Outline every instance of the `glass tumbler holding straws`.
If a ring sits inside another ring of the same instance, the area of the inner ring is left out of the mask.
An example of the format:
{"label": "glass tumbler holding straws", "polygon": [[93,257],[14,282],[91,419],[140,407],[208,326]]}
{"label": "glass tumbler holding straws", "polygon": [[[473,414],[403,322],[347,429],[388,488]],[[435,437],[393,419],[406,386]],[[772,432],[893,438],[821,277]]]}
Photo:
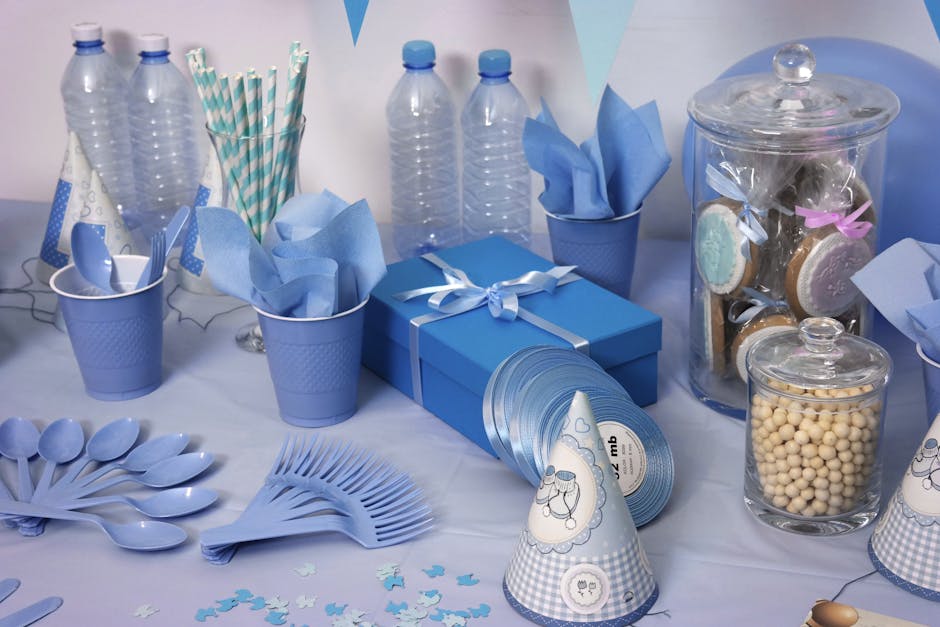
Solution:
{"label": "glass tumbler holding straws", "polygon": [[[217,130],[207,125],[207,131],[221,167],[223,183],[222,205],[236,211],[248,225],[253,234],[260,242],[279,207],[300,191],[297,163],[306,120],[302,114],[291,122],[291,117],[278,110],[272,126],[256,133],[242,134]],[[245,350],[252,352],[265,352],[259,323],[254,322],[245,325],[236,333],[236,344]]]}
{"label": "glass tumbler holding straws", "polygon": [[878,223],[881,209],[887,127],[900,111],[896,95],[881,85],[850,77],[814,73],[816,60],[807,46],[792,44],[780,49],[773,58],[774,74],[755,74],[722,79],[699,90],[687,105],[694,132],[694,158],[692,192],[692,245],[690,316],[690,383],[697,397],[711,407],[733,417],[744,418],[748,403],[745,361],[749,348],[762,337],[795,331],[800,321],[812,317],[836,318],[849,334],[868,335],[872,309],[851,281],[851,276],[876,255]]}

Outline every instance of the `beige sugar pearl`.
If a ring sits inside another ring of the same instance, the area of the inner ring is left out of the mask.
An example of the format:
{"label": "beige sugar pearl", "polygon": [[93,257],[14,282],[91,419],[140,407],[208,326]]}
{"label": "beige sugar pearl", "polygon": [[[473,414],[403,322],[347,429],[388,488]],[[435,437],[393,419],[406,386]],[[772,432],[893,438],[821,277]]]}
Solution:
{"label": "beige sugar pearl", "polygon": [[876,439],[875,430],[866,429],[862,431],[862,435],[861,440],[865,442],[875,441]]}
{"label": "beige sugar pearl", "polygon": [[811,505],[809,505],[801,511],[800,514],[805,517],[813,517],[815,514],[815,512]]}
{"label": "beige sugar pearl", "polygon": [[794,479],[790,476],[789,472],[779,472],[777,475],[777,479],[778,485],[788,485],[793,482]]}
{"label": "beige sugar pearl", "polygon": [[829,501],[829,505],[836,508],[841,508],[844,503],[844,497],[840,494],[830,494]]}
{"label": "beige sugar pearl", "polygon": [[812,480],[812,484],[814,488],[821,489],[827,489],[829,486],[829,481],[825,477],[821,477],[817,476]]}
{"label": "beige sugar pearl", "polygon": [[850,450],[851,445],[851,441],[847,439],[839,439],[834,447],[837,452],[840,452]]}
{"label": "beige sugar pearl", "polygon": [[801,468],[803,460],[799,455],[789,455],[786,459],[786,464],[791,468]]}
{"label": "beige sugar pearl", "polygon": [[777,459],[775,463],[774,467],[777,472],[785,472],[791,467],[786,459]]}
{"label": "beige sugar pearl", "polygon": [[860,441],[852,441],[850,444],[850,449],[854,453],[865,453],[864,444]]}
{"label": "beige sugar pearl", "polygon": [[809,465],[815,469],[819,470],[826,467],[827,462],[818,457],[813,457],[810,461]]}
{"label": "beige sugar pearl", "polygon": [[808,502],[813,499],[815,494],[815,490],[811,487],[807,487],[807,488],[800,491],[800,496]]}
{"label": "beige sugar pearl", "polygon": [[845,423],[838,422],[832,426],[832,432],[836,439],[844,439],[848,437],[850,433],[851,429],[849,425]]}
{"label": "beige sugar pearl", "polygon": [[802,478],[809,482],[816,480],[816,471],[811,467],[806,467],[802,469]]}
{"label": "beige sugar pearl", "polygon": [[820,477],[824,478],[828,478],[830,472],[828,468],[824,465],[821,466],[821,467],[817,469],[817,476]]}
{"label": "beige sugar pearl", "polygon": [[818,489],[818,488],[814,490],[814,495],[817,500],[824,502],[828,502],[830,495],[829,491],[825,489]]}
{"label": "beige sugar pearl", "polygon": [[787,413],[783,411],[774,411],[771,415],[771,419],[775,427],[778,428],[784,425],[788,424],[787,419]]}
{"label": "beige sugar pearl", "polygon": [[822,443],[829,446],[834,446],[839,440],[839,438],[833,431],[829,430],[824,432],[821,438]]}
{"label": "beige sugar pearl", "polygon": [[791,411],[787,413],[787,423],[795,427],[799,426],[803,419],[802,413]]}
{"label": "beige sugar pearl", "polygon": [[782,444],[774,447],[772,451],[773,455],[778,459],[785,459],[787,455],[785,448]]}
{"label": "beige sugar pearl", "polygon": [[827,409],[823,409],[818,412],[817,420],[821,423],[826,422],[831,423],[833,420],[833,415],[831,411]]}
{"label": "beige sugar pearl", "polygon": [[862,414],[857,411],[851,414],[851,425],[860,429],[868,426],[868,421],[866,417]]}
{"label": "beige sugar pearl", "polygon": [[830,470],[828,473],[828,478],[831,483],[838,483],[842,481],[843,476],[841,470]]}
{"label": "beige sugar pearl", "polygon": [[777,480],[778,475],[773,473],[768,473],[764,478],[765,485],[773,487],[778,483],[778,478]]}
{"label": "beige sugar pearl", "polygon": [[817,499],[812,502],[811,506],[814,514],[819,515],[825,514],[829,507],[826,501]]}
{"label": "beige sugar pearl", "polygon": [[814,443],[810,443],[805,445],[801,449],[801,453],[804,457],[809,458],[816,457],[818,454],[818,448]]}
{"label": "beige sugar pearl", "polygon": [[773,488],[766,485],[763,489],[763,494],[765,499],[771,499],[775,496],[775,492]]}
{"label": "beige sugar pearl", "polygon": [[857,492],[856,488],[852,486],[846,486],[843,492],[843,496],[848,500],[853,500]]}
{"label": "beige sugar pearl", "polygon": [[811,441],[818,444],[822,441],[826,432],[823,428],[816,424],[812,424],[806,429],[810,437]]}
{"label": "beige sugar pearl", "polygon": [[778,484],[778,485],[774,486],[773,490],[773,494],[776,496],[780,496],[785,494],[785,487]]}
{"label": "beige sugar pearl", "polygon": [[801,496],[797,496],[792,498],[788,508],[793,507],[793,512],[796,513],[801,511],[807,507],[807,503],[805,499]]}
{"label": "beige sugar pearl", "polygon": [[787,473],[789,477],[793,480],[797,480],[801,478],[802,474],[801,468],[791,467]]}
{"label": "beige sugar pearl", "polygon": [[784,487],[784,492],[787,497],[792,498],[799,497],[800,491],[795,484],[790,484]]}
{"label": "beige sugar pearl", "polygon": [[779,431],[774,431],[768,435],[768,440],[774,447],[783,443],[783,439]]}
{"label": "beige sugar pearl", "polygon": [[830,482],[829,490],[831,495],[841,495],[844,491],[844,487],[843,483],[839,482]]}
{"label": "beige sugar pearl", "polygon": [[834,516],[839,514],[842,513],[840,509],[838,507],[830,505],[827,509],[825,514],[828,516]]}
{"label": "beige sugar pearl", "polygon": [[772,500],[773,506],[782,509],[786,507],[790,501],[789,497],[783,496],[774,496]]}
{"label": "beige sugar pearl", "polygon": [[778,433],[781,438],[785,442],[792,440],[795,436],[796,430],[793,425],[787,423],[779,427]]}
{"label": "beige sugar pearl", "polygon": [[864,454],[860,453],[856,453],[853,457],[853,463],[855,466],[863,469],[863,472],[868,472],[870,465],[868,458]]}
{"label": "beige sugar pearl", "polygon": [[843,462],[837,458],[835,458],[824,462],[827,467],[831,470],[839,470]]}
{"label": "beige sugar pearl", "polygon": [[795,432],[793,440],[794,441],[801,446],[805,445],[810,443],[810,437],[808,433],[804,430],[800,430]]}
{"label": "beige sugar pearl", "polygon": [[851,462],[853,457],[853,453],[848,450],[838,452],[838,458],[844,463]]}
{"label": "beige sugar pearl", "polygon": [[[801,445],[797,442],[792,439],[785,443],[784,448],[786,455],[792,455],[799,454],[801,449]],[[862,446],[862,443],[859,443],[861,450]],[[862,450],[859,451],[862,452]]]}
{"label": "beige sugar pearl", "polygon": [[801,491],[809,487],[809,483],[807,479],[801,478],[795,480],[793,484],[797,487],[797,489]]}
{"label": "beige sugar pearl", "polygon": [[827,461],[832,459],[836,457],[838,453],[834,447],[827,445],[823,444],[818,447],[818,454],[820,458]]}
{"label": "beige sugar pearl", "polygon": [[843,424],[847,426],[851,425],[851,421],[850,414],[846,411],[839,411],[834,415],[833,422],[836,424]]}

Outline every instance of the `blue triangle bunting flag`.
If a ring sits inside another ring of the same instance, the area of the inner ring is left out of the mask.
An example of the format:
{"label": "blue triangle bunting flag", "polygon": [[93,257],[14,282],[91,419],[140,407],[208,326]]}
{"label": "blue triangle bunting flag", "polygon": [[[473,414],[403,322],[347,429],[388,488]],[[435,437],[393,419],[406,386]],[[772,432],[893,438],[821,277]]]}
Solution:
{"label": "blue triangle bunting flag", "polygon": [[925,0],[926,7],[938,38],[940,38],[940,0]]}
{"label": "blue triangle bunting flag", "polygon": [[354,47],[358,40],[365,14],[368,6],[369,0],[344,0],[347,16],[351,31]]}
{"label": "blue triangle bunting flag", "polygon": [[596,103],[601,93],[614,60],[631,15],[635,0],[569,0],[569,6],[572,14],[592,101]]}

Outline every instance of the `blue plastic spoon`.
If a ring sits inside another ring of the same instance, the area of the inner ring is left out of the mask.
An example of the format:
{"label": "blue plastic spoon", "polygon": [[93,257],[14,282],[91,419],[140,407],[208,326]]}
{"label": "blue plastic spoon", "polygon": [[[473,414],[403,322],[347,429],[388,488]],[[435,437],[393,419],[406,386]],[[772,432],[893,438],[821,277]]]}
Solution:
{"label": "blue plastic spoon", "polygon": [[6,457],[17,461],[19,474],[18,499],[27,502],[31,500],[34,488],[29,468],[29,458],[36,455],[40,436],[38,430],[32,422],[20,417],[10,417],[0,425],[0,454]]}
{"label": "blue plastic spoon", "polygon": [[176,433],[162,436],[145,442],[131,450],[123,460],[105,464],[86,475],[77,481],[78,485],[85,486],[111,472],[115,470],[122,470],[130,472],[144,472],[157,463],[180,454],[187,447],[189,440],[189,436],[183,433]]}
{"label": "blue plastic spoon", "polygon": [[106,244],[92,226],[86,223],[80,222],[74,225],[71,234],[71,247],[73,259],[81,276],[110,296],[118,291],[113,287],[114,271],[114,263]]}

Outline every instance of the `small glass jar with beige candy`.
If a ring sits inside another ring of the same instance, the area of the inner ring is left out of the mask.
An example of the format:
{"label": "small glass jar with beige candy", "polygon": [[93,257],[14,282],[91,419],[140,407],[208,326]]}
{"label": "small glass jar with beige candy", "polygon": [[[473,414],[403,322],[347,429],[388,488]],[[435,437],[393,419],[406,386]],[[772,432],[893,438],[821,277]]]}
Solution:
{"label": "small glass jar with beige candy", "polygon": [[881,491],[880,443],[883,430],[885,391],[892,367],[888,353],[874,342],[846,333],[842,324],[833,318],[805,318],[797,328],[758,339],[746,355],[749,397],[746,434],[745,504],[763,522],[793,532],[816,535],[834,535],[860,528],[874,520],[878,513]]}

